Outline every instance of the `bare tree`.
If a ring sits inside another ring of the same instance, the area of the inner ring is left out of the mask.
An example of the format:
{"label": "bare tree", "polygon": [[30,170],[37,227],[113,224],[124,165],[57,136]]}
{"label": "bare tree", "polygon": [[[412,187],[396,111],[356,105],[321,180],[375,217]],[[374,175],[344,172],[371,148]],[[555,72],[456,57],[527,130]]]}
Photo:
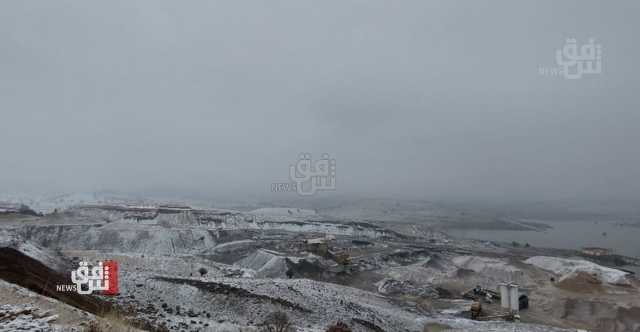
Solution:
{"label": "bare tree", "polygon": [[336,324],[329,326],[326,332],[352,332],[351,328],[345,323],[341,321],[338,321]]}
{"label": "bare tree", "polygon": [[263,323],[261,330],[261,332],[288,332],[293,331],[292,327],[292,323],[290,321],[288,317],[284,312],[280,311],[276,311],[268,315],[266,319]]}

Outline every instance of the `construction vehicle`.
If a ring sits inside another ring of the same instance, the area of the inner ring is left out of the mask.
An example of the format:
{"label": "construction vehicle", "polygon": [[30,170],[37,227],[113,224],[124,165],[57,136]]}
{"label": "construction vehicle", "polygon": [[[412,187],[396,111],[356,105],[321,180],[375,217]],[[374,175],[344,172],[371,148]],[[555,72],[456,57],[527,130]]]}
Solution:
{"label": "construction vehicle", "polygon": [[468,299],[475,301],[483,301],[490,304],[495,300],[500,300],[500,295],[496,292],[486,288],[484,288],[479,285],[467,291],[462,293],[462,297]]}
{"label": "construction vehicle", "polygon": [[351,258],[349,254],[346,252],[342,251],[334,254],[335,260],[338,264],[343,265],[345,266],[350,264],[351,262]]}
{"label": "construction vehicle", "polygon": [[479,320],[482,313],[482,306],[480,302],[478,301],[474,301],[471,305],[470,311],[471,313],[471,319],[475,320]]}

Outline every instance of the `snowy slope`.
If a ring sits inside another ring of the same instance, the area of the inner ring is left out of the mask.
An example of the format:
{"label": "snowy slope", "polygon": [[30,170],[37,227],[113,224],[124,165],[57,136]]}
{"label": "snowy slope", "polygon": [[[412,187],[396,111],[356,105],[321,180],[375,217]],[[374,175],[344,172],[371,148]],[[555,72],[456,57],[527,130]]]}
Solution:
{"label": "snowy slope", "polygon": [[588,261],[582,260],[542,256],[535,256],[524,261],[525,263],[533,265],[545,270],[552,272],[561,276],[572,275],[579,272],[584,272],[594,276],[604,282],[615,284],[627,285],[630,283],[627,277],[627,273],[622,271],[602,266]]}

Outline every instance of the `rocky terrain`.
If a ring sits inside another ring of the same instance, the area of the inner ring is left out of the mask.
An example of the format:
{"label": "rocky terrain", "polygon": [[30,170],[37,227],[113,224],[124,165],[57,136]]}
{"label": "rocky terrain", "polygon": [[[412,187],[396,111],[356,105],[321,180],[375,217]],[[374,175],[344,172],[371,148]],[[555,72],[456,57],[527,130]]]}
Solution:
{"label": "rocky terrain", "polygon": [[[0,331],[81,331],[99,328],[103,330],[196,331],[260,331],[273,312],[284,312],[295,331],[325,331],[328,326],[339,321],[346,323],[354,331],[617,331],[640,331],[640,296],[638,279],[631,273],[580,257],[574,252],[450,238],[427,223],[372,220],[366,213],[344,207],[331,208],[332,214],[322,214],[310,209],[292,207],[245,210],[193,208],[183,204],[127,203],[110,201],[50,208],[42,214],[25,209],[4,210],[0,217]],[[56,289],[57,284],[71,284],[70,275],[80,261],[93,262],[114,259],[118,264],[119,293],[114,296],[77,294]],[[469,311],[473,301],[463,294],[476,286],[494,290],[503,282],[516,282],[529,299],[529,308],[521,311],[517,322],[505,321],[505,311],[496,300],[483,303],[484,320],[472,320]]]}

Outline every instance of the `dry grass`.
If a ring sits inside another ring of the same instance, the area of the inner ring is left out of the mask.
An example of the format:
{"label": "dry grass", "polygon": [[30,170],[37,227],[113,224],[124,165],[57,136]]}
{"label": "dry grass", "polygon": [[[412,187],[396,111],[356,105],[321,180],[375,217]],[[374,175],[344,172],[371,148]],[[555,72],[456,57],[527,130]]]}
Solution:
{"label": "dry grass", "polygon": [[452,329],[450,326],[437,323],[426,323],[424,327],[423,332],[437,332],[448,331]]}
{"label": "dry grass", "polygon": [[127,321],[123,318],[115,314],[109,314],[107,315],[96,319],[91,321],[85,330],[85,332],[135,332],[144,331],[134,327]]}

